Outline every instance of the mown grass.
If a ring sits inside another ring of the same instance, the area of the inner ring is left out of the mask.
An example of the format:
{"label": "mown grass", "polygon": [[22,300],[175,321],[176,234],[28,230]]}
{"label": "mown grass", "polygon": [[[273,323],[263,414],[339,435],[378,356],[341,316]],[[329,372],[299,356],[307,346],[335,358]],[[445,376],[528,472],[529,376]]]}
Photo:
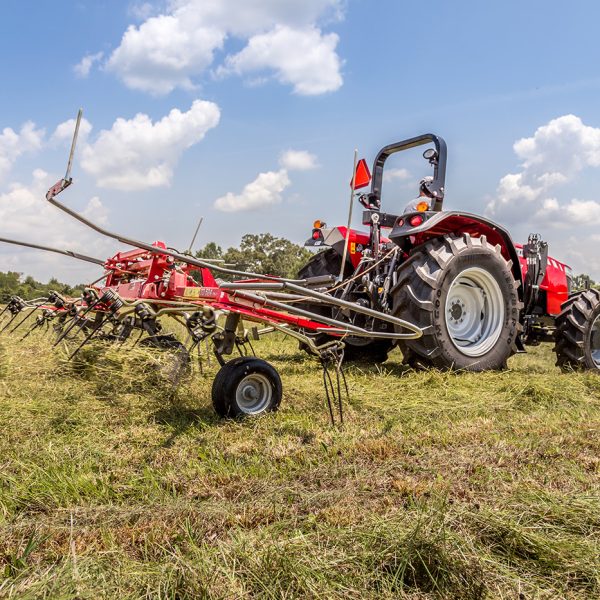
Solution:
{"label": "mown grass", "polygon": [[214,360],[176,390],[161,383],[149,354],[139,351],[123,353],[104,347],[88,348],[75,363],[65,364],[62,351],[53,352],[47,339],[33,335],[20,345],[11,335],[0,338],[0,598],[586,598],[600,597],[600,376],[557,371],[549,346],[541,346],[511,360],[508,372],[464,374],[408,371],[394,352],[384,366],[351,365],[347,371],[351,395],[343,428],[329,426],[318,365],[277,334],[256,344],[257,353],[277,366],[285,385],[280,412],[247,421],[219,421],[211,409],[210,390],[216,367]]}

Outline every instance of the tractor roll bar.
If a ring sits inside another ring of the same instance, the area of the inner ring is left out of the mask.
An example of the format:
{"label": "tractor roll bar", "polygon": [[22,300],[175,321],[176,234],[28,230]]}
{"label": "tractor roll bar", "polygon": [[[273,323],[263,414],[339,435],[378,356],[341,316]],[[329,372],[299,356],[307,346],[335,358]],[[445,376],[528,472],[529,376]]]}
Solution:
{"label": "tractor roll bar", "polygon": [[435,200],[433,211],[441,211],[443,203],[445,190],[445,181],[447,154],[447,147],[443,138],[434,134],[427,133],[413,138],[408,139],[388,145],[382,148],[377,155],[373,164],[373,175],[371,191],[371,196],[375,201],[378,208],[381,204],[381,193],[383,178],[383,171],[384,165],[387,159],[391,154],[429,143],[433,142],[437,153],[437,158],[431,161],[434,167],[433,181],[426,186]]}
{"label": "tractor roll bar", "polygon": [[46,251],[52,252],[64,255],[69,257],[99,265],[104,267],[105,261],[67,250],[62,250],[50,247],[35,244],[28,242],[19,241],[5,238],[0,238],[0,242]]}

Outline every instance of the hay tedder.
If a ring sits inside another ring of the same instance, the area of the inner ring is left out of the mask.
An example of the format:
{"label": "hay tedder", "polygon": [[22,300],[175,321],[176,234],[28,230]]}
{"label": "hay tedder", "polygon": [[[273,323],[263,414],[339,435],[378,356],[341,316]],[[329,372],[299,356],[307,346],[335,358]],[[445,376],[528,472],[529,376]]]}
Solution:
{"label": "hay tedder", "polygon": [[[506,230],[484,218],[466,213],[442,211],[447,148],[440,137],[428,134],[384,147],[375,159],[371,193],[358,195],[368,233],[341,227],[331,228],[317,221],[308,245],[327,248],[311,258],[295,280],[241,271],[168,248],[164,242],[147,243],[106,230],[58,201],[57,196],[73,183],[70,174],[81,114],[79,112],[66,175],[47,192],[47,201],[96,232],[134,248],[104,260],[73,252],[4,238],[0,241],[55,252],[98,265],[104,270],[101,277],[86,287],[80,298],[67,298],[53,291],[48,297],[28,301],[13,296],[0,314],[2,331],[15,331],[28,321],[23,339],[36,329],[52,327],[56,334],[55,345],[69,341],[70,359],[94,339],[123,346],[136,333],[140,344],[164,351],[173,356],[173,368],[165,377],[174,384],[189,367],[191,354],[203,342],[208,343],[221,366],[212,384],[212,401],[218,415],[229,417],[258,414],[278,408],[282,394],[281,379],[272,365],[254,355],[251,341],[276,330],[297,339],[302,348],[319,358],[331,420],[336,406],[342,419],[342,395],[346,389],[341,361],[358,358],[379,362],[397,345],[409,365],[481,371],[504,368],[511,354],[524,350],[524,345],[555,337],[558,364],[562,367],[600,369],[600,294],[594,289],[571,295],[569,267],[547,256],[547,246],[533,235],[525,246],[515,246]],[[434,176],[423,183],[423,200],[397,216],[380,211],[384,162],[393,153],[425,144],[434,144],[423,155],[433,167]],[[355,163],[351,194],[371,179],[364,161]],[[178,321],[187,331],[186,345],[163,326],[166,315]],[[236,351],[241,356],[227,360]]]}

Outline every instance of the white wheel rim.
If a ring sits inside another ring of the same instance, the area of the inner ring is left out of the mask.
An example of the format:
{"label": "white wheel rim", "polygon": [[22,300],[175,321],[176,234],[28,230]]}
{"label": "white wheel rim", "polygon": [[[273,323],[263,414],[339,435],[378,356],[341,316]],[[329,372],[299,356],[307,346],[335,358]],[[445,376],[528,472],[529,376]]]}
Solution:
{"label": "white wheel rim", "polygon": [[498,281],[487,271],[478,267],[473,267],[464,270],[453,280],[446,299],[444,315],[448,332],[453,343],[464,355],[472,357],[479,357],[491,350],[497,342],[501,334],[505,316],[505,311],[503,298]]}
{"label": "white wheel rim", "polygon": [[600,368],[600,315],[598,315],[594,321],[592,325],[590,343],[592,360],[597,368]]}
{"label": "white wheel rim", "polygon": [[259,373],[252,373],[243,378],[238,385],[236,391],[236,402],[240,410],[246,414],[257,414],[264,411],[270,404],[273,392],[272,385],[269,379],[265,376]]}

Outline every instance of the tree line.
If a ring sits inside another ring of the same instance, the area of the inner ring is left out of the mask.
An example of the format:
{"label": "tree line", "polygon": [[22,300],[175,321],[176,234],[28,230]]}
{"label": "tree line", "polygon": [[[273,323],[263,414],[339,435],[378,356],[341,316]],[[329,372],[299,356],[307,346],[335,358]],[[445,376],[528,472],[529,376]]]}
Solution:
{"label": "tree line", "polygon": [[278,238],[269,233],[263,234],[247,234],[242,237],[239,248],[230,247],[226,250],[214,242],[209,242],[195,254],[197,258],[223,260],[225,265],[239,270],[294,279],[301,267],[309,260],[313,253],[303,246],[294,243],[284,238]]}
{"label": "tree line", "polygon": [[11,271],[7,272],[0,272],[0,303],[5,303],[9,301],[12,296],[18,296],[24,299],[32,299],[40,297],[45,297],[52,291],[56,291],[63,295],[67,296],[76,297],[80,295],[84,288],[83,284],[73,286],[60,282],[56,278],[52,278],[46,283],[42,283],[36,280],[31,276],[23,276],[23,274],[16,272]]}

